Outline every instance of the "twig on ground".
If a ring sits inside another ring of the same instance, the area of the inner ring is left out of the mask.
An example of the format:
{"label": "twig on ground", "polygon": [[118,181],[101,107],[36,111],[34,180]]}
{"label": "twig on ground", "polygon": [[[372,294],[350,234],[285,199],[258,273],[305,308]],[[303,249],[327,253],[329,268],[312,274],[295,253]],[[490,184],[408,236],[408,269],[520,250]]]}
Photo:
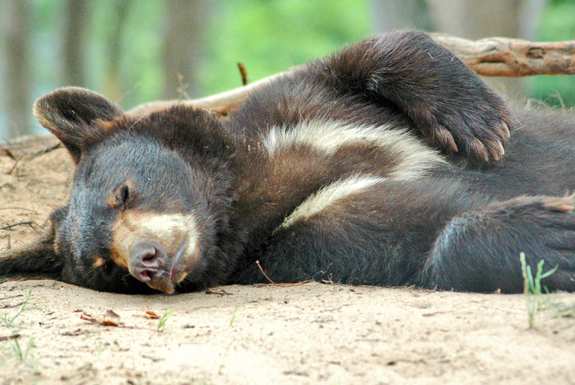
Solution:
{"label": "twig on ground", "polygon": [[2,207],[0,210],[22,210],[31,212],[35,214],[37,214],[39,213],[35,210],[19,207]]}
{"label": "twig on ground", "polygon": [[0,336],[0,341],[5,341],[12,340],[16,339],[20,337],[20,334],[12,334],[14,335],[6,336]]}
{"label": "twig on ground", "polygon": [[12,168],[12,169],[7,172],[8,175],[11,175],[23,159],[24,159],[25,157],[27,162],[32,160],[38,157],[55,150],[61,147],[62,145],[60,142],[42,149],[36,152],[29,154],[24,155],[17,159],[16,162]]}
{"label": "twig on ground", "polygon": [[205,294],[209,294],[218,295],[222,296],[233,295],[233,293],[229,293],[224,290],[222,290],[210,289],[206,290]]}
{"label": "twig on ground", "polygon": [[255,260],[257,261],[255,262],[260,270],[264,276],[270,283],[272,286],[287,287],[288,287],[307,284],[307,283],[311,282],[311,280],[307,280],[295,283],[275,283],[265,272],[261,266],[259,260]]}
{"label": "twig on ground", "polygon": [[34,221],[30,220],[26,221],[23,221],[12,224],[7,225],[3,227],[0,227],[0,230],[11,230],[15,227],[26,225],[30,226],[33,230],[40,234],[40,232],[33,226],[37,226],[42,229],[43,229],[43,227]]}

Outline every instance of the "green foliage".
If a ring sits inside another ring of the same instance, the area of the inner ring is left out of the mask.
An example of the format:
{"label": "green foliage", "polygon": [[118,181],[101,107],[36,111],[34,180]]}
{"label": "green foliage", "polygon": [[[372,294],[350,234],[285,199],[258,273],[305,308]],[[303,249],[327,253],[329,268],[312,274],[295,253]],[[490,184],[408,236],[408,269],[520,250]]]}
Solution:
{"label": "green foliage", "polygon": [[35,339],[34,335],[29,336],[27,344],[24,347],[20,345],[20,341],[21,337],[19,335],[15,335],[5,344],[3,343],[0,347],[3,352],[4,352],[3,356],[0,360],[0,367],[12,359],[15,358],[20,362],[30,367],[34,367],[36,363],[34,355],[35,343]]}
{"label": "green foliage", "polygon": [[[251,82],[282,71],[292,66],[330,53],[347,43],[352,43],[373,32],[370,12],[371,2],[367,0],[342,0],[336,2],[329,0],[213,0],[205,3],[211,10],[211,17],[207,18],[200,27],[208,33],[198,69],[199,89],[191,96],[200,96],[228,90],[242,85],[236,63],[244,62]],[[118,7],[124,0],[86,0],[88,4],[85,42],[86,86],[114,98],[127,109],[144,102],[160,99],[163,87],[162,58],[168,3],[162,0],[130,1],[125,27],[120,37],[115,34]],[[32,99],[65,85],[62,81],[63,24],[66,4],[65,0],[31,0],[33,22],[30,28],[32,38],[31,49],[33,69],[30,75],[33,86]],[[575,4],[574,0],[552,0],[540,21],[538,40],[546,41],[571,40],[575,39]],[[528,79],[530,96],[553,105],[575,106],[575,76],[539,76]],[[120,39],[121,52],[119,67],[119,93],[107,91],[114,79],[109,77],[111,57],[109,49],[114,38]],[[0,125],[3,117],[0,110]]]}
{"label": "green foliage", "polygon": [[[131,2],[128,11],[128,16],[124,33],[121,39],[120,73],[123,85],[124,97],[117,101],[127,107],[147,101],[158,99],[163,85],[161,62],[162,38],[162,29],[166,13],[166,2],[155,0],[142,2]],[[113,28],[118,0],[91,1],[92,11],[91,15],[90,32],[87,56],[89,83],[89,87],[104,92],[106,72],[109,68],[109,43],[112,38]]]}
{"label": "green foliage", "polygon": [[[236,62],[245,62],[251,81],[283,71],[293,65],[329,53],[345,44],[359,39],[371,33],[368,0],[344,0],[337,2],[325,0],[219,0],[207,3],[212,9],[213,16],[200,27],[208,30],[205,60],[200,64],[199,73],[202,96],[241,86],[241,81]],[[121,38],[120,76],[123,94],[120,103],[127,108],[140,103],[159,99],[163,85],[162,66],[163,35],[167,12],[166,2],[159,0],[152,0],[144,2],[131,2],[126,27]],[[64,1],[33,0],[37,22],[34,26],[35,78],[41,80],[37,96],[65,84],[60,84],[61,66],[61,24],[64,7]],[[120,0],[104,0],[100,1],[90,1],[88,27],[85,46],[87,83],[86,87],[106,93],[106,78],[110,63],[109,49],[116,20],[116,10]]]}
{"label": "green foliage", "polygon": [[21,338],[15,338],[11,340],[13,353],[16,358],[21,362],[27,364],[28,366],[32,366],[34,358],[34,354],[35,342],[34,335],[31,335],[28,340],[27,344],[24,348],[20,346],[19,339]]}
{"label": "green foliage", "polygon": [[571,1],[559,2],[551,5],[542,16],[539,25],[539,38],[543,41],[572,40],[575,36],[575,2]]}
{"label": "green foliage", "polygon": [[[575,40],[575,2],[570,1],[555,1],[550,5],[542,16],[539,25],[538,39],[542,41],[552,41]],[[530,96],[538,100],[541,100],[550,105],[562,107],[564,106],[571,107],[575,106],[575,76],[567,75],[551,75],[547,76],[538,76],[530,78],[528,82]]]}
{"label": "green foliage", "polygon": [[235,341],[236,340],[232,340],[228,345],[223,355],[222,360],[218,369],[218,374],[222,374],[222,370],[224,366],[225,361]]}
{"label": "green foliage", "polygon": [[158,332],[163,332],[165,329],[167,321],[173,314],[174,312],[174,310],[168,310],[161,316],[158,322],[157,329]]}
{"label": "green foliage", "polygon": [[236,65],[239,61],[245,63],[251,82],[282,71],[296,64],[300,64],[310,59],[327,54],[347,43],[358,40],[371,32],[371,24],[369,20],[369,3],[365,0],[346,0],[335,2],[327,0],[308,1],[304,0],[235,0],[237,1],[218,1],[213,24],[209,28],[210,44],[205,64],[200,72],[204,93],[210,94],[241,86],[241,80]]}
{"label": "green foliage", "polygon": [[31,51],[32,59],[32,72],[31,76],[34,84],[34,97],[39,96],[46,92],[52,91],[55,85],[59,85],[59,79],[61,75],[60,57],[61,51],[61,42],[59,38],[60,29],[54,27],[59,25],[63,13],[65,5],[63,1],[44,0],[32,0],[31,3],[33,7],[33,25],[31,29],[33,36]]}
{"label": "green foliage", "polygon": [[527,304],[528,322],[529,328],[533,328],[535,323],[535,318],[538,311],[542,309],[545,302],[541,299],[542,289],[548,294],[547,288],[541,285],[541,280],[553,274],[558,269],[558,265],[543,274],[544,259],[537,264],[537,271],[535,277],[533,277],[531,266],[527,265],[525,255],[524,253],[520,253],[520,258],[522,270],[522,274],[524,279],[524,293]]}
{"label": "green foliage", "polygon": [[230,320],[229,326],[232,327],[235,321],[237,314],[239,310],[243,305],[245,301],[245,298],[242,298],[236,305],[234,309],[234,311]]}

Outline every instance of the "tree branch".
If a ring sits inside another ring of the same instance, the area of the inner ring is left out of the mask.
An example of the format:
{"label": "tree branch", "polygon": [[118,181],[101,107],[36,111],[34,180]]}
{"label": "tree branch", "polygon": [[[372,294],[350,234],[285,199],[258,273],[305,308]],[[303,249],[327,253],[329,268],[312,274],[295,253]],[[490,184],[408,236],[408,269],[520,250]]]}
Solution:
{"label": "tree branch", "polygon": [[433,39],[450,50],[469,67],[480,75],[496,77],[518,77],[536,75],[553,75],[566,74],[571,75],[575,74],[575,41],[553,42],[530,42],[525,40],[502,38],[489,38],[473,41],[441,34],[431,34]]}
{"label": "tree branch", "polygon": [[[490,38],[473,41],[443,34],[431,33],[433,40],[451,50],[454,54],[479,75],[496,77],[516,77],[536,75],[542,75],[575,74],[575,41],[553,42],[531,42],[517,39],[501,38]],[[155,101],[142,104],[128,111],[127,114],[142,115],[171,107],[179,104],[210,109],[217,113],[224,114],[236,108],[247,96],[251,92],[284,74],[280,73],[263,79],[245,86],[222,93],[198,99],[184,100]],[[294,67],[284,72],[285,73],[299,67]]]}
{"label": "tree branch", "polygon": [[268,83],[272,80],[282,76],[283,72],[257,81],[245,86],[221,93],[203,98],[196,99],[182,100],[154,101],[142,104],[126,112],[138,116],[161,110],[177,105],[182,105],[191,106],[209,109],[216,113],[223,114],[238,107],[241,102],[246,99],[248,94],[254,90]]}

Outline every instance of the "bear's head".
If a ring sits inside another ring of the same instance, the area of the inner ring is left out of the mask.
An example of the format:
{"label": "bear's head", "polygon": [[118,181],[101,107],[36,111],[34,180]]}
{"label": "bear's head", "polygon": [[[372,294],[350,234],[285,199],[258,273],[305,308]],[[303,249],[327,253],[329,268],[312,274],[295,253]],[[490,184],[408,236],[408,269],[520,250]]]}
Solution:
{"label": "bear's head", "polygon": [[231,205],[230,178],[226,163],[232,149],[231,143],[222,135],[219,118],[205,110],[180,106],[143,117],[134,117],[123,114],[121,108],[101,95],[81,88],[62,88],[42,97],[35,103],[34,114],[40,123],[59,138],[71,155],[76,165],[72,188],[68,204],[52,213],[49,228],[42,238],[28,247],[4,253],[0,262],[4,274],[11,271],[48,273],[63,281],[98,290],[139,293],[157,290],[172,294],[179,285],[199,288],[215,284],[227,273],[225,257],[218,247],[218,238],[227,226],[227,213]]}

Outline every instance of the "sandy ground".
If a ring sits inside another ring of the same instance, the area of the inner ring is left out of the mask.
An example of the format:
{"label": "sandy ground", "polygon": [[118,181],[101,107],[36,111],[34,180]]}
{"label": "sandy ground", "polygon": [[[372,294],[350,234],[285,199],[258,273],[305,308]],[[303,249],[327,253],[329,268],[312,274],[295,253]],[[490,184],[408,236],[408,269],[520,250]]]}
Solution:
{"label": "sandy ground", "polygon": [[[97,292],[49,280],[5,281],[0,284],[0,380],[2,384],[406,384],[575,384],[575,294],[562,293],[544,297],[533,328],[529,328],[526,297],[522,295],[487,295],[430,291],[411,288],[354,287],[335,284],[309,284],[289,287],[269,286],[227,286],[204,292],[181,295],[131,296]],[[66,199],[73,168],[64,149],[51,150],[56,142],[52,137],[25,141],[8,151],[0,149],[0,247],[18,247],[34,239],[50,212]]]}

